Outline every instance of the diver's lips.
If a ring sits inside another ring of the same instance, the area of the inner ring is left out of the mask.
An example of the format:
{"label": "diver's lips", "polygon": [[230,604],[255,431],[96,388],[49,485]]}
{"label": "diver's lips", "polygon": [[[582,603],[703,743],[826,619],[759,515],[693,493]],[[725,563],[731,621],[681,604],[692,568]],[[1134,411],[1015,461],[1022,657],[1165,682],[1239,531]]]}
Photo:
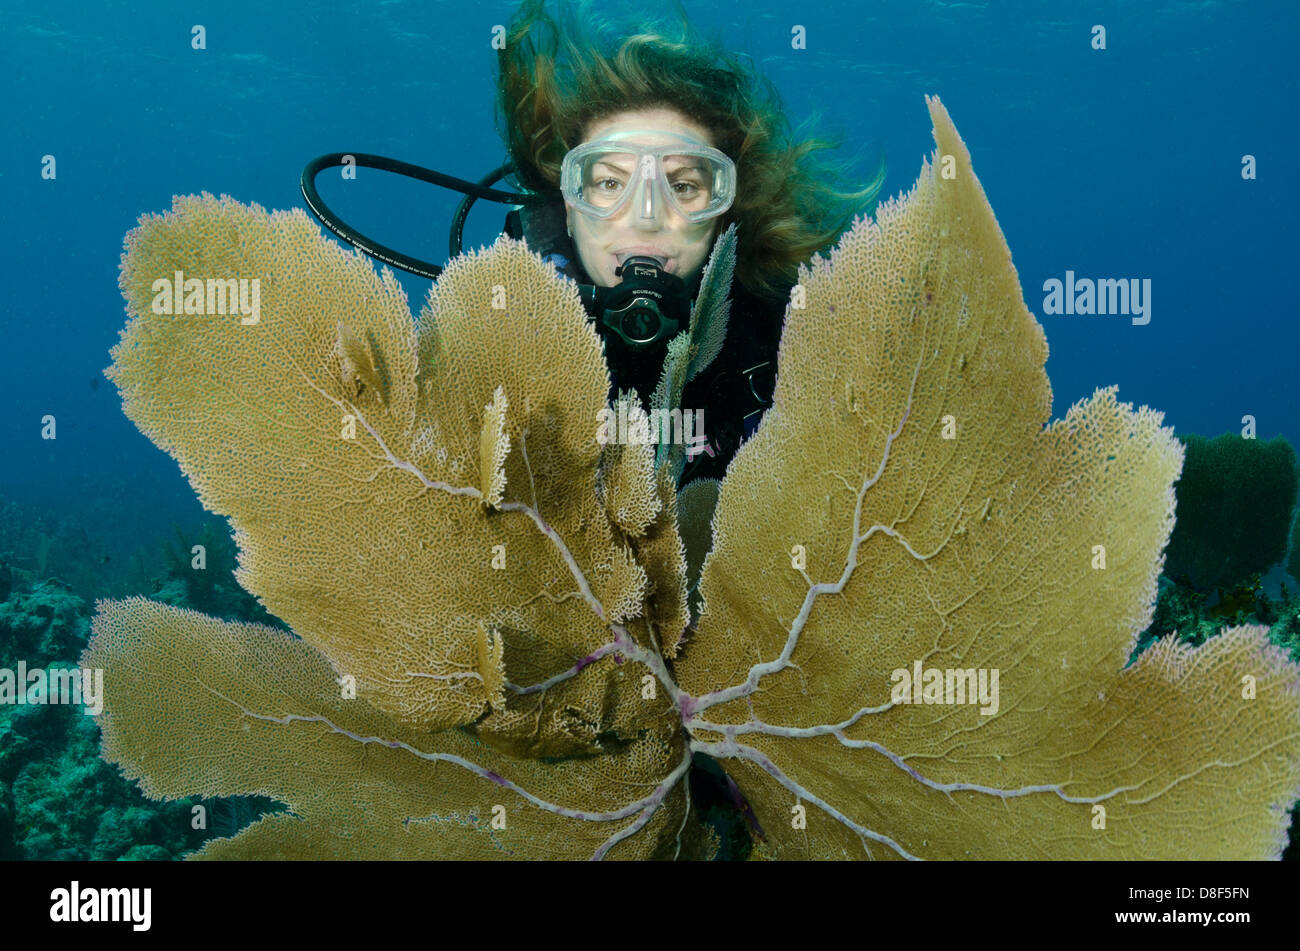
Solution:
{"label": "diver's lips", "polygon": [[617,252],[613,255],[615,271],[621,266],[628,257],[648,257],[656,260],[666,273],[675,273],[676,259],[652,249],[630,249]]}

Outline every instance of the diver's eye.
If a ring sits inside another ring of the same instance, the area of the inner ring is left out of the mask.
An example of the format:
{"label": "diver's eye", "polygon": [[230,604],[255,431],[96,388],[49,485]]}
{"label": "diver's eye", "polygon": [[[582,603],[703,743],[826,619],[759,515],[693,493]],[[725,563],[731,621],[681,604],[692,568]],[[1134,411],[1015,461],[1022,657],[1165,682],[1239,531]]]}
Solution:
{"label": "diver's eye", "polygon": [[705,206],[709,199],[709,190],[697,182],[689,180],[680,180],[672,183],[672,190],[673,198],[680,207],[686,210],[694,210]]}
{"label": "diver's eye", "polygon": [[597,206],[608,207],[617,202],[625,188],[624,183],[613,177],[606,176],[591,180],[586,189],[586,200]]}

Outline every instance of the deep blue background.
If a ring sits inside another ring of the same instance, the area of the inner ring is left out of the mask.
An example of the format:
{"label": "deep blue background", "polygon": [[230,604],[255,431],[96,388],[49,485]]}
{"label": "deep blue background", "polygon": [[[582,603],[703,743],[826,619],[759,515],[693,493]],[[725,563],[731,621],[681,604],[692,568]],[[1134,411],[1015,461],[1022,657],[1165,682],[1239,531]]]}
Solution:
{"label": "deep blue background", "polygon": [[[779,86],[795,123],[820,110],[823,133],[841,132],[864,177],[882,153],[888,164],[887,196],[909,188],[932,144],[923,94],[939,94],[962,134],[1014,255],[1028,303],[1047,329],[1055,417],[1098,387],[1118,383],[1121,400],[1160,408],[1178,431],[1238,432],[1243,414],[1255,415],[1261,439],[1281,433],[1300,443],[1294,255],[1298,168],[1294,52],[1300,8],[1295,2],[949,3],[896,0],[807,4],[760,0],[743,4],[686,3],[694,22],[752,57]],[[331,150],[374,151],[475,179],[504,160],[493,117],[492,25],[508,23],[512,4],[388,1],[377,3],[155,2],[112,5],[66,3],[46,9],[8,4],[0,19],[1,212],[7,239],[2,320],[5,363],[0,496],[43,499],[73,511],[87,492],[114,498],[125,523],[194,513],[197,504],[173,461],[155,449],[122,414],[115,389],[101,374],[126,315],[115,283],[123,236],[141,213],[168,209],[173,193],[221,192],[271,208],[302,206],[296,181],[306,159]],[[454,194],[365,172],[356,183],[321,190],[354,224],[400,248],[442,261]],[[1139,328],[1126,318],[1043,317],[1041,283],[1070,269],[1080,276],[1151,278],[1153,320]],[[491,242],[501,224],[500,206],[480,204],[471,219],[466,246]],[[40,440],[40,418],[49,412],[58,418],[58,441]],[[417,311],[429,282],[402,277]],[[1241,157],[1257,156],[1259,180],[1242,181]],[[41,156],[57,156],[58,180],[41,180]],[[1091,25],[1107,27],[1108,50],[1091,50]],[[791,50],[791,26],[807,27],[808,50]],[[207,27],[207,51],[190,49],[190,28]]]}

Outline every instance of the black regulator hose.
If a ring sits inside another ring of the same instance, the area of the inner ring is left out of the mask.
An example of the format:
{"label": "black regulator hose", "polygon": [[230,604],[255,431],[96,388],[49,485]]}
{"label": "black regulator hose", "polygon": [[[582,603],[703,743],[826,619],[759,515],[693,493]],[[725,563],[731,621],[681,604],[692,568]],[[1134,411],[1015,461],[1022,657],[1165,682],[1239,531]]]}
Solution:
{"label": "black regulator hose", "polygon": [[452,222],[449,238],[450,257],[460,255],[464,222],[474,201],[480,198],[505,204],[522,205],[538,201],[540,196],[498,190],[488,187],[512,171],[512,163],[505,163],[476,183],[419,166],[378,155],[355,152],[320,155],[305,166],[300,179],[300,187],[308,208],[317,219],[341,239],[379,261],[420,276],[436,280],[442,272],[442,267],[397,251],[361,234],[341,220],[322,200],[315,186],[315,177],[326,168],[353,165],[390,172],[461,192],[467,197],[459,205]]}

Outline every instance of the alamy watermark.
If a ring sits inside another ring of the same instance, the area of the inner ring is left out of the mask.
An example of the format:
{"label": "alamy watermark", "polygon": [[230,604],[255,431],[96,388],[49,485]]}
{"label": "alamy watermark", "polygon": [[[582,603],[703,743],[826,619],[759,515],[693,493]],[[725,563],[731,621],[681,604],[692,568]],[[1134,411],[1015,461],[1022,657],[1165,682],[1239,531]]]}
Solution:
{"label": "alamy watermark", "polygon": [[602,445],[615,444],[644,445],[662,443],[685,445],[688,459],[703,452],[706,444],[703,410],[651,409],[648,415],[639,411],[629,414],[629,402],[619,401],[617,413],[608,407],[598,411],[597,442]]}
{"label": "alamy watermark", "polygon": [[1147,325],[1151,318],[1151,279],[1104,279],[1076,278],[1073,270],[1067,270],[1064,282],[1053,277],[1044,282],[1043,289],[1046,294],[1043,303],[1043,314],[1048,315],[1132,315],[1132,325]]}
{"label": "alamy watermark", "polygon": [[891,699],[894,703],[911,704],[980,704],[980,715],[996,715],[999,708],[999,669],[975,668],[922,668],[921,660],[915,660],[911,671],[905,668],[894,669],[890,678],[893,685]]}
{"label": "alamy watermark", "polygon": [[185,278],[182,271],[177,270],[172,278],[158,278],[150,286],[155,295],[151,307],[153,313],[160,315],[222,315],[238,313],[242,315],[241,324],[252,325],[260,321],[260,279],[234,278]]}
{"label": "alamy watermark", "polygon": [[99,715],[103,708],[103,669],[28,668],[25,661],[19,661],[17,669],[0,668],[0,704],[27,705],[85,705],[84,715]]}
{"label": "alamy watermark", "polygon": [[135,932],[150,931],[152,890],[148,887],[83,887],[78,880],[72,880],[69,888],[56,888],[50,894],[51,905],[49,915],[51,921],[57,923],[95,922],[100,923],[120,922],[130,923]]}

